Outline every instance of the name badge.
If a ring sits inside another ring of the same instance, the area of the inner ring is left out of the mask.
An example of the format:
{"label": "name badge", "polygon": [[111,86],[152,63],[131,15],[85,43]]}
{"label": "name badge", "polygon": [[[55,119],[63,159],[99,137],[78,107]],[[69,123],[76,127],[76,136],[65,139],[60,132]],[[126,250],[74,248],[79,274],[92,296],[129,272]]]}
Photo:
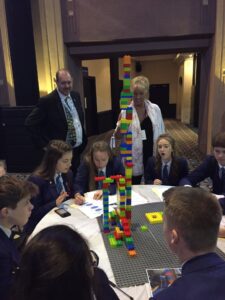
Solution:
{"label": "name badge", "polygon": [[146,140],[147,139],[145,130],[141,130],[141,134],[142,140]]}

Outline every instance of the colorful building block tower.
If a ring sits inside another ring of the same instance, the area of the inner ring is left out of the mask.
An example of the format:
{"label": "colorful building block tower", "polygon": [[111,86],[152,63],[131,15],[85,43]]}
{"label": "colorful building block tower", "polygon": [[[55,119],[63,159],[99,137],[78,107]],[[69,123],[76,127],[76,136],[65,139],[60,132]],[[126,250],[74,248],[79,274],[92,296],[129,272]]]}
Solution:
{"label": "colorful building block tower", "polygon": [[121,117],[120,131],[123,136],[122,141],[120,148],[121,157],[123,157],[125,161],[125,168],[126,190],[126,216],[131,222],[131,203],[132,169],[133,164],[132,163],[132,132],[128,130],[132,120],[132,109],[129,105],[133,95],[132,95],[130,87],[131,83],[131,56],[124,56],[123,61],[124,74],[123,83],[123,89],[121,93],[120,106],[121,109],[125,110],[125,116]]}
{"label": "colorful building block tower", "polygon": [[[132,183],[132,169],[133,165],[132,160],[132,132],[128,130],[132,120],[132,107],[129,106],[132,96],[130,89],[131,78],[130,74],[131,70],[131,56],[124,56],[123,61],[124,72],[123,85],[123,89],[121,93],[120,103],[120,107],[123,111],[121,120],[120,121],[120,131],[122,135],[122,142],[120,146],[120,152],[121,156],[124,160],[125,170],[125,177],[119,176],[112,176],[109,178],[96,177],[95,181],[103,181],[103,229],[106,234],[110,231],[109,224],[110,219],[111,226],[115,226],[113,234],[109,234],[108,237],[111,247],[117,247],[122,245],[122,241],[124,241],[130,256],[135,256],[136,252],[134,248],[134,243],[131,234],[131,205]],[[108,206],[109,196],[108,186],[112,180],[117,180],[118,194],[117,209],[109,214]]]}

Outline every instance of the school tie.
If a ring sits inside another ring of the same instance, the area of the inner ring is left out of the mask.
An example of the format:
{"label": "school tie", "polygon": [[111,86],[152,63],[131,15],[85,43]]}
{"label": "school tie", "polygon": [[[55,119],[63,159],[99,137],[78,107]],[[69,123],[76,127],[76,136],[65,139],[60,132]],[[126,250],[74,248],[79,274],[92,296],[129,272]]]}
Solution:
{"label": "school tie", "polygon": [[223,167],[219,170],[221,170],[221,174],[222,188],[222,192],[224,195],[225,191],[225,168]]}
{"label": "school tie", "polygon": [[168,183],[168,176],[169,178],[168,171],[168,167],[166,163],[163,168],[163,173],[162,180],[163,178],[163,183],[166,184]]}
{"label": "school tie", "polygon": [[58,193],[58,194],[62,194],[61,193],[63,190],[63,185],[61,181],[61,175],[59,175],[61,174],[57,175],[55,185],[56,183],[56,189]]}
{"label": "school tie", "polygon": [[[102,177],[105,176],[104,172],[101,170],[99,170],[98,173],[98,177]],[[102,189],[103,183],[102,181],[98,181],[98,189]]]}
{"label": "school tie", "polygon": [[67,140],[70,145],[73,146],[76,144],[76,131],[74,127],[73,118],[70,108],[69,104],[68,103],[69,97],[66,97],[65,100],[66,105],[64,106],[68,129],[67,134]]}

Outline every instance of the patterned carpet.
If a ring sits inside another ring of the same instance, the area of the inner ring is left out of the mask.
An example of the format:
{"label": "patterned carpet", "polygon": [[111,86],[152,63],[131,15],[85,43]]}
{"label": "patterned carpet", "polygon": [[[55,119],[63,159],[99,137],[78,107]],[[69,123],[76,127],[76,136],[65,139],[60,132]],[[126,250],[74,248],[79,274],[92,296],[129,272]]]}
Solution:
{"label": "patterned carpet", "polygon": [[170,119],[167,120],[164,120],[166,131],[175,139],[176,143],[176,155],[179,156],[183,157],[187,159],[189,163],[190,170],[194,169],[203,160],[204,156],[200,151],[198,148],[198,137],[197,133],[179,121]]}

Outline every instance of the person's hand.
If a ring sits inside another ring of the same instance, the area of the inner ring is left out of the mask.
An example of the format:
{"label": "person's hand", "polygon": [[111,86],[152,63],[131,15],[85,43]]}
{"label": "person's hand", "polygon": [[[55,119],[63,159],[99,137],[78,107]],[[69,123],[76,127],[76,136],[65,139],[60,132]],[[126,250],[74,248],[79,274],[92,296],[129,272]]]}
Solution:
{"label": "person's hand", "polygon": [[80,194],[81,193],[76,193],[74,197],[74,200],[75,204],[80,205],[82,205],[85,201],[85,197]]}
{"label": "person's hand", "polygon": [[56,198],[56,206],[59,206],[64,200],[68,195],[68,193],[67,192],[63,192],[59,195],[61,196],[58,196],[57,200]]}
{"label": "person's hand", "polygon": [[163,182],[159,179],[155,179],[153,182],[154,185],[161,185],[162,183]]}
{"label": "person's hand", "polygon": [[102,190],[97,190],[99,191],[96,191],[93,197],[93,199],[98,200],[102,198],[103,192]]}
{"label": "person's hand", "polygon": [[114,134],[115,138],[120,138],[121,134],[120,131],[121,120],[120,122],[121,117],[121,113],[119,116],[118,122],[117,120],[115,131],[114,129]]}

